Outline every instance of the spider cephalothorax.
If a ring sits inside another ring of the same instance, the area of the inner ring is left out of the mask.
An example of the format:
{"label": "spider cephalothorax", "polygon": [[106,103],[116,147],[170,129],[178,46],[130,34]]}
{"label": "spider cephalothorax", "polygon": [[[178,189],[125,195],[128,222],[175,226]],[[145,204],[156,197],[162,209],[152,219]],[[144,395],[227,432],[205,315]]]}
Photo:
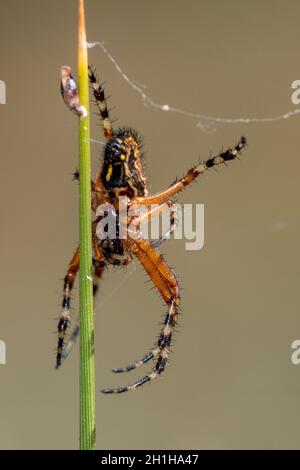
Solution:
{"label": "spider cephalothorax", "polygon": [[[177,180],[166,189],[153,195],[148,195],[142,161],[142,145],[137,133],[129,128],[122,128],[114,132],[110,119],[103,88],[97,81],[94,71],[90,68],[89,76],[102,121],[106,143],[104,149],[103,165],[96,180],[91,183],[92,195],[92,209],[97,215],[92,225],[93,241],[94,290],[97,291],[97,283],[106,265],[125,266],[135,257],[140,263],[161,295],[167,307],[167,313],[158,338],[152,350],[133,364],[112,370],[117,373],[128,372],[145,364],[154,359],[153,369],[148,374],[129,385],[116,388],[108,388],[101,391],[105,393],[120,393],[137,388],[155,379],[164,371],[167,364],[174,331],[179,313],[180,295],[177,277],[158,250],[160,244],[166,240],[166,236],[154,243],[145,239],[139,229],[142,223],[161,213],[166,209],[175,206],[172,198],[192,182],[202,173],[215,166],[236,158],[246,144],[246,140],[243,136],[235,146],[191,168],[182,179]],[[58,344],[56,364],[57,369],[68,355],[79,331],[79,325],[76,326],[67,345],[64,344],[66,331],[68,326],[70,306],[70,295],[80,263],[79,249],[77,249],[70,263],[64,282],[64,295],[58,327]],[[127,218],[124,227],[124,211],[119,203],[121,195],[126,197],[128,207],[133,208],[140,206],[147,208],[143,214]],[[99,234],[98,227],[109,213],[117,229],[113,237],[107,237]],[[137,231],[133,232],[130,223],[134,220]],[[104,205],[104,209],[99,216],[98,208]],[[170,231],[174,228],[175,219],[172,219]],[[148,208],[155,204],[155,210]]]}

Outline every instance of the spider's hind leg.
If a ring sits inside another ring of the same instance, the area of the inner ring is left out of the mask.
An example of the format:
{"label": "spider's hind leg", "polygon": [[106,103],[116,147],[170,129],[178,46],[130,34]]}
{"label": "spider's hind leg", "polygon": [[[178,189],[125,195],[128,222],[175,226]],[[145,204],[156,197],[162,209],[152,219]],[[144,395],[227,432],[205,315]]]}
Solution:
{"label": "spider's hind leg", "polygon": [[70,296],[77,273],[79,269],[80,261],[80,256],[79,249],[78,247],[70,262],[68,270],[66,275],[64,279],[64,292],[62,306],[62,310],[60,314],[58,326],[58,342],[56,358],[56,368],[59,368],[62,362],[62,357],[64,349],[64,342],[67,328],[69,323],[70,305],[71,300]]}
{"label": "spider's hind leg", "polygon": [[[63,349],[61,357],[61,363],[66,360],[78,338],[80,331],[80,322],[78,318],[71,334],[67,343]],[[97,293],[99,285],[99,281],[102,275],[105,265],[105,264],[102,260],[93,259],[93,292],[94,298]]]}
{"label": "spider's hind leg", "polygon": [[108,140],[113,136],[113,132],[112,123],[109,116],[109,112],[107,106],[107,100],[106,100],[103,86],[98,81],[94,69],[89,65],[89,79],[93,89],[93,93],[103,122],[104,137]]}
{"label": "spider's hind leg", "polygon": [[131,370],[147,362],[152,358],[156,360],[151,372],[130,385],[116,388],[106,388],[101,391],[106,394],[115,393],[121,393],[138,388],[146,383],[154,380],[162,374],[167,364],[174,330],[178,319],[180,298],[178,282],[175,275],[170,268],[160,253],[151,246],[149,242],[140,237],[132,242],[132,251],[142,265],[161,294],[168,307],[168,312],[165,318],[161,332],[153,350],[148,353],[143,359],[128,367],[114,370],[116,372],[121,372]]}

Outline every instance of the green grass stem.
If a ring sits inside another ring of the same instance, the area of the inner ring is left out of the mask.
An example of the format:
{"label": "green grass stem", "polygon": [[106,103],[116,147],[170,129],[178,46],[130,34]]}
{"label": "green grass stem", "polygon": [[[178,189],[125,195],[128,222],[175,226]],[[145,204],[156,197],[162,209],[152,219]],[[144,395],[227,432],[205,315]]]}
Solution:
{"label": "green grass stem", "polygon": [[91,220],[91,171],[90,148],[89,90],[88,77],[88,59],[86,43],[84,0],[79,0],[78,33],[78,85],[80,102],[87,111],[87,116],[79,119],[79,151],[80,225],[80,282],[79,286],[80,298],[80,410],[80,450],[94,450],[96,438],[95,421],[95,378],[94,355],[94,324],[92,270],[92,243]]}

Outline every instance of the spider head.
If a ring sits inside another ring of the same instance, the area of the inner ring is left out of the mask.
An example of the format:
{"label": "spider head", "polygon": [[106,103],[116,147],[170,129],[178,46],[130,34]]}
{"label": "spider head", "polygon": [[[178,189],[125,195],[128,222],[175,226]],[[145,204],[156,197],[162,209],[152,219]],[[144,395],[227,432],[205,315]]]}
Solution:
{"label": "spider head", "polygon": [[116,133],[106,144],[104,150],[104,160],[101,175],[101,179],[104,186],[109,192],[112,197],[118,197],[121,195],[126,195],[129,197],[145,195],[145,178],[141,162],[142,150],[142,144],[136,132],[131,129],[119,129]]}

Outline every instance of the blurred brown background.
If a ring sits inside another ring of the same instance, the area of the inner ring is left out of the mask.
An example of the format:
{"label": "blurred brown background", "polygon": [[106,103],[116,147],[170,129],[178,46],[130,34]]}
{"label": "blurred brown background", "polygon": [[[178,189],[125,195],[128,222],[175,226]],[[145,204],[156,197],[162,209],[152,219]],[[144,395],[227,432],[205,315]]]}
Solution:
{"label": "blurred brown background", "polygon": [[[291,341],[300,338],[299,302],[299,136],[300,116],[272,123],[219,125],[215,133],[204,134],[193,119],[144,107],[140,96],[125,82],[99,48],[90,50],[90,60],[96,67],[116,108],[112,115],[119,118],[118,125],[133,125],[144,137],[147,153],[147,171],[153,192],[165,187],[198,160],[235,142],[244,133],[250,142],[240,161],[207,176],[180,197],[181,202],[205,202],[205,247],[201,252],[185,252],[183,241],[171,241],[163,248],[179,276],[183,290],[183,316],[171,363],[165,375],[157,382],[134,393],[118,396],[97,395],[97,433],[98,449],[163,449],[300,448],[300,368],[291,364]],[[76,0],[0,0],[0,78],[7,84],[7,105],[0,105],[1,293],[0,338],[7,343],[7,366],[0,365],[0,448],[5,449],[78,448],[78,346],[61,371],[54,371],[55,328],[61,300],[62,278],[78,239],[78,188],[70,175],[77,165],[77,120],[65,107],[59,93],[59,68],[64,63],[76,68]],[[300,78],[299,45],[300,3],[296,0],[283,1],[193,0],[141,2],[86,0],[89,41],[102,40],[131,79],[148,86],[146,92],[158,103],[167,103],[186,110],[222,117],[253,117],[276,116],[294,108],[290,98],[292,81]],[[109,369],[134,361],[151,346],[165,308],[146,282],[140,267],[128,276],[111,270],[105,276],[95,308],[96,332],[96,388],[132,382],[136,375],[113,376]],[[94,169],[99,164],[102,147],[92,143]],[[92,125],[92,138],[102,138],[96,115]],[[78,288],[74,292],[74,317],[77,313]]]}

